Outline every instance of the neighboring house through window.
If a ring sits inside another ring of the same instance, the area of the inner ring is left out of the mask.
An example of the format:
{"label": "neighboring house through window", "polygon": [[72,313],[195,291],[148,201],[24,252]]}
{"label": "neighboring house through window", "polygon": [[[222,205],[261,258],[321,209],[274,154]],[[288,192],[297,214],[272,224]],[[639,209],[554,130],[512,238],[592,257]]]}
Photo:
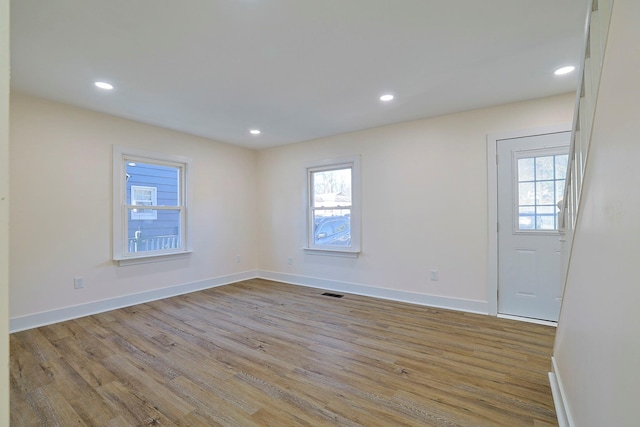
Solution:
{"label": "neighboring house through window", "polygon": [[[140,186],[136,185],[130,185],[131,205],[138,206],[157,206],[157,187]],[[131,213],[131,218],[135,220],[150,219],[157,220],[157,210],[153,209],[133,209]],[[133,163],[131,167],[136,166]],[[130,178],[133,175],[129,175]]]}
{"label": "neighboring house through window", "polygon": [[192,161],[188,158],[128,149],[114,146],[113,237],[113,258],[121,264],[143,260],[148,261],[152,258],[183,255],[190,252],[190,224],[188,212],[188,170]]}

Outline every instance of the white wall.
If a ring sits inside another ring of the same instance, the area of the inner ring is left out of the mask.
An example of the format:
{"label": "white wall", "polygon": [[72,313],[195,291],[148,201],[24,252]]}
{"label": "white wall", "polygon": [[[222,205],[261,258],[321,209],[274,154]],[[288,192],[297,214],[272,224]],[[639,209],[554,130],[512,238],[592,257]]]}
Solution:
{"label": "white wall", "polygon": [[8,300],[9,292],[9,224],[8,220],[9,216],[9,45],[9,0],[0,0],[0,425],[9,425],[9,341],[8,337],[9,323],[9,304]]}
{"label": "white wall", "polygon": [[[259,218],[259,258],[261,273],[300,283],[324,283],[312,279],[321,279],[346,291],[355,289],[342,282],[367,286],[371,294],[442,303],[453,307],[487,312],[487,183],[486,134],[571,123],[575,98],[568,94],[554,97],[420,120],[260,151],[258,156],[259,178],[258,194],[261,211]],[[302,252],[305,236],[304,207],[305,167],[314,161],[360,153],[362,164],[362,254],[356,259],[306,255]],[[430,269],[439,269],[440,281],[434,282],[429,280]],[[435,296],[437,300],[422,299],[419,295]],[[392,289],[396,293],[386,293],[375,289]],[[295,257],[293,265],[286,263],[289,256]]]}
{"label": "white wall", "polygon": [[615,0],[590,148],[568,277],[554,351],[556,373],[563,387],[566,406],[575,426],[637,426],[640,419],[640,312],[638,305],[640,301],[640,169],[637,164],[640,157],[640,83],[637,76],[640,65],[640,27],[637,22],[640,15],[640,3],[636,0]]}
{"label": "white wall", "polygon": [[[43,312],[136,294],[188,283],[205,281],[249,271],[254,273],[257,265],[254,238],[256,234],[256,151],[241,148],[20,94],[11,93],[11,177],[10,312],[12,319]],[[193,183],[194,253],[187,259],[120,267],[111,262],[112,144],[193,157]],[[84,276],[85,289],[74,290],[73,276]],[[242,255],[242,263],[236,263],[236,255]]]}

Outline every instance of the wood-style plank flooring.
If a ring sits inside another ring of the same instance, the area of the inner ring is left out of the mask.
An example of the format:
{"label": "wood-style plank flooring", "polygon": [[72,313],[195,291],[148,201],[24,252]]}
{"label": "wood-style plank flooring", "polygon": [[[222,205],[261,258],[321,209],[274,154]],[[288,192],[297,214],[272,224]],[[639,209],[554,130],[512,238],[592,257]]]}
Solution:
{"label": "wood-style plank flooring", "polygon": [[10,336],[11,426],[327,426],[557,426],[547,375],[555,330],[550,327],[351,295],[339,299],[321,295],[322,290],[256,279],[16,333]]}

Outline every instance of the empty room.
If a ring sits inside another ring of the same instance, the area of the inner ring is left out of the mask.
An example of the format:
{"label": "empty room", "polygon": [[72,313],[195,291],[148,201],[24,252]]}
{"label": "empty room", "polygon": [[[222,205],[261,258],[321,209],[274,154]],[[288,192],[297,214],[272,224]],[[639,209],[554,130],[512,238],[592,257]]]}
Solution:
{"label": "empty room", "polygon": [[640,171],[636,165],[640,127],[640,3],[634,0],[452,1],[399,0],[217,0],[156,1],[0,0],[0,421],[0,426],[587,426],[635,426],[640,418],[640,324],[638,270],[640,255]]}

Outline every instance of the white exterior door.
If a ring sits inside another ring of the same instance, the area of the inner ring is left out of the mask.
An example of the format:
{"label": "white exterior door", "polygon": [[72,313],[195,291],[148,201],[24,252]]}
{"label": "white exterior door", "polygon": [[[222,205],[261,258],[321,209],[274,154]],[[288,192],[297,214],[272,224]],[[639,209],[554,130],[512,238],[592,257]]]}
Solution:
{"label": "white exterior door", "polygon": [[497,141],[498,167],[498,313],[557,322],[563,293],[563,281],[561,275],[560,237],[557,230],[558,212],[557,203],[562,200],[566,175],[570,131]]}

